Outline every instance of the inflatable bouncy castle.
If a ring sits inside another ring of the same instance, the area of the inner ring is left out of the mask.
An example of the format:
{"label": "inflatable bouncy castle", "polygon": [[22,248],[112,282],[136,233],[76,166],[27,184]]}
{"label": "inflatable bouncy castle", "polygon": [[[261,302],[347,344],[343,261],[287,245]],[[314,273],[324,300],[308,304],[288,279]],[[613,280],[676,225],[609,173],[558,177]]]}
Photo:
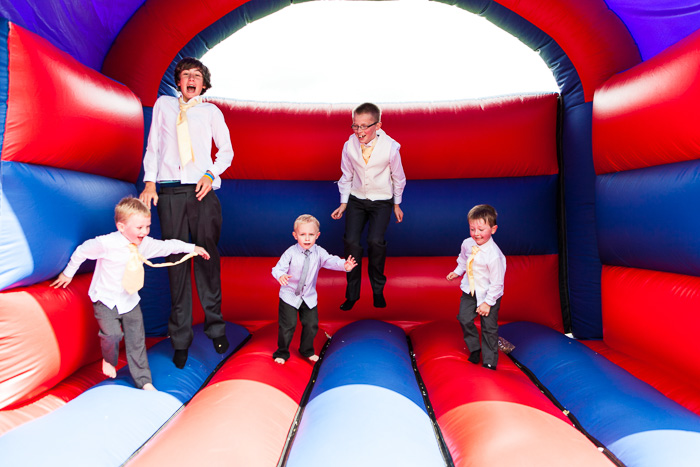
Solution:
{"label": "inflatable bouncy castle", "polygon": [[[408,183],[403,202],[406,218],[387,231],[387,308],[377,310],[364,295],[350,313],[341,311],[346,278],[333,272],[319,275],[320,360],[314,366],[294,351],[284,366],[275,365],[278,284],[269,272],[292,239],[292,223],[299,214],[311,213],[321,220],[321,246],[342,257],[343,223],[329,218],[337,204],[340,150],[349,133],[351,105],[244,102],[206,97],[223,111],[236,155],[218,193],[225,216],[221,240],[223,309],[231,349],[219,356],[198,324],[186,368],[176,370],[166,332],[170,306],[167,272],[148,269],[142,300],[155,392],[136,390],[122,359],[116,379],[104,380],[96,325],[87,291],[94,265],[86,263],[67,290],[48,287],[79,243],[114,229],[113,207],[120,198],[141,192],[142,155],[157,96],[176,94],[173,67],[184,56],[198,57],[243,26],[291,4],[284,0],[23,0],[0,0],[0,411],[0,466],[137,466],[231,465],[236,466],[697,466],[700,462],[700,356],[700,135],[700,6],[689,0],[456,0],[444,2],[484,17],[539,52],[559,83],[560,93],[495,97],[477,100],[382,105],[386,130],[399,141]],[[516,347],[491,371],[470,363],[457,320],[459,285],[445,280],[468,233],[467,210],[478,203],[493,204],[499,211],[498,243],[508,261],[499,333]],[[304,170],[290,157],[305,152]],[[157,214],[154,210],[152,236],[159,236]],[[202,323],[202,309],[195,305],[194,321]]]}

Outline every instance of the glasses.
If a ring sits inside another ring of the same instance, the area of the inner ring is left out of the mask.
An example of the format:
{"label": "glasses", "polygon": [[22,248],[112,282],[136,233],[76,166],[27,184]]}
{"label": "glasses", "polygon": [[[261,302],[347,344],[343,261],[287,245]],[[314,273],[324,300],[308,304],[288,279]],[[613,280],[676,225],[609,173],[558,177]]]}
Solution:
{"label": "glasses", "polygon": [[362,131],[366,130],[371,127],[377,124],[379,122],[374,122],[373,124],[369,125],[357,125],[355,124],[351,125],[352,130],[355,131],[362,130]]}

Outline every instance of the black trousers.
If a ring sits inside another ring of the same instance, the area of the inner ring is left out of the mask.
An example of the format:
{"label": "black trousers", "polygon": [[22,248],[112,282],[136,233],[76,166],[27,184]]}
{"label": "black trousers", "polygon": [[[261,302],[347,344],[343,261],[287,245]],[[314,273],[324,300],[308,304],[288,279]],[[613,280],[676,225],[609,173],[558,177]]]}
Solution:
{"label": "black trousers", "polygon": [[298,310],[280,299],[278,310],[278,348],[273,354],[273,358],[281,358],[285,360],[290,359],[290,353],[289,349],[295,330],[297,322],[297,313],[302,325],[301,337],[299,351],[302,356],[307,358],[313,356],[315,353],[313,346],[314,340],[318,330],[318,307],[310,308],[303,301]]}
{"label": "black trousers", "polygon": [[[221,311],[221,293],[220,260],[217,246],[221,232],[222,220],[221,206],[218,198],[212,189],[201,201],[196,200],[195,185],[184,185],[175,187],[161,187],[157,204],[163,239],[177,239],[203,247],[212,257],[206,260],[198,256],[179,265],[168,268],[172,306],[168,327],[173,347],[177,350],[188,349],[193,339],[192,318],[191,262],[194,261],[194,274],[196,287],[205,316],[205,333],[211,339],[225,335],[225,325]],[[167,261],[177,261],[184,255],[176,254],[168,256]]]}
{"label": "black trousers", "polygon": [[[476,313],[477,304],[474,296],[463,292],[461,297],[458,318],[463,331],[464,340],[470,353],[481,349],[482,353],[482,360],[484,364],[490,364],[496,367],[498,359],[498,312],[500,308],[501,299],[500,297],[491,308],[488,316],[481,316]],[[481,330],[482,338],[480,343],[478,331],[474,322],[478,315],[481,319]]]}
{"label": "black trousers", "polygon": [[348,202],[345,213],[346,217],[344,240],[346,259],[350,254],[357,260],[357,266],[347,274],[346,300],[358,300],[360,296],[363,248],[360,242],[363,230],[369,224],[367,237],[368,251],[368,274],[374,295],[382,294],[386,281],[384,270],[386,255],[386,248],[385,233],[389,224],[393,207],[393,200],[382,200],[374,201],[360,199],[351,195]]}

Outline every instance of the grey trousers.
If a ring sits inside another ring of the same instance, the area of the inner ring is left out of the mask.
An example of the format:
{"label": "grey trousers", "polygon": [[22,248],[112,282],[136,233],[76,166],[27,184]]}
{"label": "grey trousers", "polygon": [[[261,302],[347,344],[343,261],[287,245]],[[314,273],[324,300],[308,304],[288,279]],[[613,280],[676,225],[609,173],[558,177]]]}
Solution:
{"label": "grey trousers", "polygon": [[[501,299],[500,297],[491,308],[488,317],[481,316],[476,313],[477,304],[476,298],[469,294],[463,292],[461,297],[459,313],[457,318],[461,325],[465,342],[470,353],[481,349],[482,353],[482,360],[483,364],[489,364],[496,367],[498,358],[498,312],[500,308]],[[478,315],[481,319],[481,328],[482,338],[480,343],[478,331],[474,322]]]}
{"label": "grey trousers", "polygon": [[111,309],[101,302],[93,302],[95,316],[100,328],[99,335],[101,343],[102,356],[105,361],[116,367],[118,361],[120,340],[124,337],[128,368],[137,388],[141,388],[148,383],[152,383],[151,373],[147,357],[145,341],[145,333],[142,314],[139,303],[129,312],[120,315],[115,307]]}

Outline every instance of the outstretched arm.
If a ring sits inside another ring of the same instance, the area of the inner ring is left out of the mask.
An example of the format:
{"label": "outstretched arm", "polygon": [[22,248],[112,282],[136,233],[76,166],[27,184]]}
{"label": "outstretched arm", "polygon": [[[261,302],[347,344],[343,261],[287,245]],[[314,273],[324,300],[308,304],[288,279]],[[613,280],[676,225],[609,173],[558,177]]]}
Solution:
{"label": "outstretched arm", "polygon": [[352,255],[349,255],[344,265],[346,272],[349,272],[357,266],[356,260],[354,259]]}

